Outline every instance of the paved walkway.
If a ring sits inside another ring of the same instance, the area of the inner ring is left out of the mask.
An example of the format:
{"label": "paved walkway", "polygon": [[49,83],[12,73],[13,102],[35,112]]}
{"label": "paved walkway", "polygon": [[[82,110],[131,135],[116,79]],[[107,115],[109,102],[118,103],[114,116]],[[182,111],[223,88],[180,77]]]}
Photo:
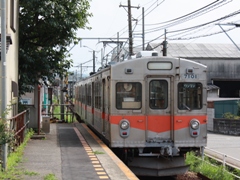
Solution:
{"label": "paved walkway", "polygon": [[[30,139],[24,151],[23,162],[19,164],[19,168],[29,172],[28,175],[24,175],[23,180],[44,180],[45,176],[52,174],[59,180],[121,180],[137,180],[138,178],[109,150],[107,146],[100,142],[100,141],[92,132],[91,134],[87,126],[77,123],[73,124],[59,123],[50,123],[50,133],[47,133],[45,139]],[[37,175],[29,175],[34,173]]]}
{"label": "paved walkway", "polygon": [[26,147],[24,151],[23,159],[23,163],[19,163],[19,167],[29,172],[33,172],[38,174],[36,175],[31,175],[33,176],[26,175],[24,176],[24,180],[43,180],[45,175],[54,174],[55,176],[58,180],[62,180],[61,161],[62,163],[61,156],[61,152],[59,144],[57,137],[57,125],[55,124],[50,124],[50,133],[46,134],[46,138],[44,139],[30,139],[28,142]]}

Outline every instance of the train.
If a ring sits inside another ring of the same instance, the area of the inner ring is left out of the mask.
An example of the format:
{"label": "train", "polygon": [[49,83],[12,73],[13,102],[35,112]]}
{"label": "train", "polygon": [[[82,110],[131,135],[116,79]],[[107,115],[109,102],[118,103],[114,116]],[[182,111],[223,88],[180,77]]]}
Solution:
{"label": "train", "polygon": [[77,119],[87,124],[93,131],[97,133],[113,152],[138,176],[172,176],[185,173],[189,167],[185,163],[185,156],[187,152],[192,151],[202,153],[207,143],[207,66],[194,61],[180,58],[161,56],[156,52],[152,51],[140,51],[134,58],[109,64],[103,68],[87,77],[77,82],[74,86],[75,97],[74,104]]}

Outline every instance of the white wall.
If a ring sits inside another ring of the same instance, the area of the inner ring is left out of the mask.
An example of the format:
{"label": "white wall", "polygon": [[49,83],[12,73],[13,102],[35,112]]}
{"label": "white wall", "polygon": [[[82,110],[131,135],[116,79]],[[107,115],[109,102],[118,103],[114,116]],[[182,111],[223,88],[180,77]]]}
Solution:
{"label": "white wall", "polygon": [[213,120],[215,112],[214,108],[207,108],[207,114],[208,118],[207,125],[207,130],[209,131],[213,131]]}
{"label": "white wall", "polygon": [[[17,9],[19,0],[16,0],[12,1],[8,0],[7,2],[6,0],[6,35],[10,36],[12,40],[12,43],[7,50],[6,55],[6,87],[2,87],[0,90],[0,99],[2,95],[2,90],[5,90],[7,106],[14,102],[16,103],[18,102],[18,98],[17,97],[13,97],[12,88],[12,81],[16,82],[18,85],[18,47],[19,49],[18,42],[18,31],[19,33],[18,24],[18,14]],[[14,2],[15,8],[15,13],[14,26],[16,31],[14,32],[12,28],[10,26],[11,20],[10,22],[11,16],[11,12],[10,8],[11,6],[11,2]],[[13,116],[13,111],[11,110],[8,116]],[[0,71],[2,74],[2,70],[0,66]],[[0,112],[3,109],[1,108]]]}

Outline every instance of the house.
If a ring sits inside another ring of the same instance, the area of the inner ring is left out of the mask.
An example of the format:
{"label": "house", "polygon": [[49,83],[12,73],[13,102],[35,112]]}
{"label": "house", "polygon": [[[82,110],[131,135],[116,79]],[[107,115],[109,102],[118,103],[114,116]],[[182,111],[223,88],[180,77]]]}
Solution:
{"label": "house", "polygon": [[[1,6],[0,10],[1,22],[0,27],[1,25],[1,47],[0,45],[1,50],[0,79],[0,102],[1,100],[0,107],[0,114],[2,115],[7,107],[9,109],[7,117],[12,117],[18,113],[18,76],[19,78],[18,69],[18,48],[19,50],[18,43],[18,36],[19,32],[18,25],[18,10],[19,0],[9,0],[4,3],[0,5]],[[4,54],[3,46],[7,48]],[[3,45],[6,44],[6,46]]]}

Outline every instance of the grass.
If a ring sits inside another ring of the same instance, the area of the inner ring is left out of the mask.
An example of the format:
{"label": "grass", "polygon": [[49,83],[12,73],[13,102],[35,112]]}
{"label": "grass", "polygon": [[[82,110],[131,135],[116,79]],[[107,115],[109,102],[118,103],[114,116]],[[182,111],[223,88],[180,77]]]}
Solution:
{"label": "grass", "polygon": [[203,160],[195,156],[196,155],[192,152],[188,153],[187,152],[186,160],[186,164],[190,165],[190,171],[198,173],[198,172],[202,174],[212,180],[233,180],[236,178],[230,173],[234,173],[232,171],[230,172],[227,167],[224,167],[217,162],[217,161],[209,159],[210,158],[205,157],[205,159]]}
{"label": "grass", "polygon": [[56,176],[53,174],[49,174],[45,176],[44,179],[45,180],[57,180]]}
{"label": "grass", "polygon": [[17,148],[15,152],[10,153],[7,159],[7,166],[6,170],[4,170],[0,171],[0,179],[21,180],[23,175],[29,175],[33,176],[38,174],[34,172],[25,171],[21,169],[18,169],[17,166],[21,161],[22,163],[23,152],[26,145],[28,141],[34,133],[34,131],[33,130],[29,130],[26,135],[24,139],[24,142]]}
{"label": "grass", "polygon": [[93,152],[95,155],[98,154],[104,154],[104,152],[97,151],[93,151]]}
{"label": "grass", "polygon": [[[58,104],[58,100],[57,100],[56,96],[54,96],[53,101],[54,107],[53,114],[57,114],[53,116],[57,118],[60,120],[61,120],[61,114],[60,116],[61,110],[61,106],[62,105]],[[66,110],[64,106],[64,114],[65,112],[64,116],[64,120],[69,123],[71,123],[75,120],[72,120],[72,113],[70,113],[66,114]]]}

